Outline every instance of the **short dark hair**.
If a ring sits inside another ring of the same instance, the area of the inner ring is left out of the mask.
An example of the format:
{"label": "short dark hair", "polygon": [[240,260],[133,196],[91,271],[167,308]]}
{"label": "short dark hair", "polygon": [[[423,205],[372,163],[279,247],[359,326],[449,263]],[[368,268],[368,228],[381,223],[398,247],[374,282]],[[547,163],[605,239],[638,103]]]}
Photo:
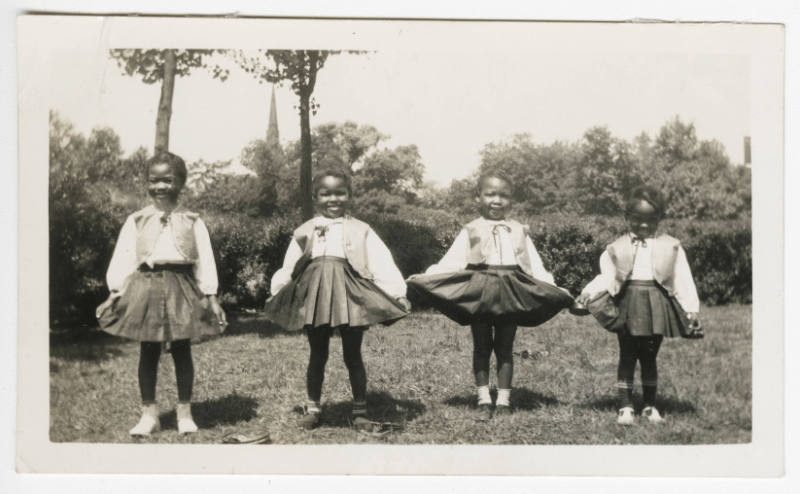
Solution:
{"label": "short dark hair", "polygon": [[498,171],[490,171],[492,172],[487,172],[480,175],[476,183],[475,193],[477,197],[480,195],[484,181],[490,178],[496,178],[506,182],[509,186],[509,188],[513,188],[513,183],[507,175],[502,172]]}
{"label": "short dark hair", "polygon": [[655,188],[648,186],[640,186],[632,190],[627,199],[625,205],[625,215],[630,214],[640,201],[644,201],[650,204],[655,209],[656,213],[659,217],[663,217],[665,210],[665,206],[662,194]]}
{"label": "short dark hair", "polygon": [[348,192],[352,197],[352,187],[350,174],[342,170],[330,168],[332,169],[326,169],[319,172],[312,178],[312,195],[315,197],[321,185],[322,180],[327,177],[332,177],[340,179],[345,183]]}
{"label": "short dark hair", "polygon": [[168,151],[157,151],[154,156],[147,160],[145,173],[148,180],[151,167],[157,164],[166,164],[170,166],[176,178],[180,183],[181,187],[185,186],[187,179],[187,168],[183,159],[179,156]]}

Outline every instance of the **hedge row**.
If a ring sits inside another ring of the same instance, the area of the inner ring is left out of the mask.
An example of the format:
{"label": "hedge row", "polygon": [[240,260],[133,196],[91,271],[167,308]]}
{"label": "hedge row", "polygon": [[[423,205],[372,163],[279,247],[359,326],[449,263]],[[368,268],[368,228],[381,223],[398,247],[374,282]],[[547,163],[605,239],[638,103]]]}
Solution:
{"label": "hedge row", "polygon": [[[261,308],[268,295],[270,278],[281,265],[294,227],[299,224],[299,217],[259,219],[241,215],[205,215],[216,257],[222,303],[229,308]],[[750,225],[748,221],[703,223],[685,222],[664,222],[663,230],[681,239],[691,265],[701,300],[710,305],[729,303],[750,303],[752,299],[752,265]],[[51,224],[51,323],[93,319],[94,308],[108,294],[102,282],[117,233],[119,220],[97,229],[97,220],[92,235],[65,235],[67,225]],[[599,257],[606,245],[625,229],[621,220],[605,217],[586,218],[563,215],[550,215],[527,219],[534,241],[547,269],[553,272],[557,283],[575,294],[597,274]],[[405,276],[421,272],[441,258],[464,223],[446,211],[408,210],[401,216],[380,216],[365,218],[388,245],[399,268]],[[64,266],[76,267],[78,263],[85,271],[63,270]],[[74,230],[76,218],[70,216],[68,225]],[[91,262],[76,262],[91,253]],[[65,265],[59,257],[67,257],[72,260]],[[88,238],[92,239],[91,246],[82,244]]]}
{"label": "hedge row", "polygon": [[[280,267],[293,227],[298,223],[285,220],[263,221],[246,218],[228,218],[224,221],[209,223],[216,228],[212,235],[219,263],[220,279],[224,300],[229,304],[260,307],[267,295],[270,276]],[[683,222],[665,222],[663,230],[681,239],[691,266],[701,300],[710,305],[729,303],[750,303],[752,299],[752,262],[750,225],[746,222],[717,222],[706,224]],[[576,294],[599,272],[599,258],[606,245],[625,230],[622,221],[605,217],[592,218],[563,216],[529,218],[533,239],[547,269],[553,272],[557,283]],[[424,214],[366,218],[390,249],[401,272],[406,276],[423,271],[442,257],[461,228],[461,222],[446,213],[428,211]]]}

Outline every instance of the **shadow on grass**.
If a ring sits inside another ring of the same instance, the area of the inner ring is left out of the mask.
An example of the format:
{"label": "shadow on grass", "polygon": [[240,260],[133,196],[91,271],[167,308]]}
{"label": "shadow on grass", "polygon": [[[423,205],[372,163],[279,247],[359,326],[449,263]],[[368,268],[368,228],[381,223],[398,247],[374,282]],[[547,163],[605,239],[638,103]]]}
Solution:
{"label": "shadow on grass", "polygon": [[557,405],[561,403],[559,400],[552,396],[542,394],[524,387],[512,389],[511,400],[512,408],[522,410],[534,410],[540,408],[545,405]]}
{"label": "shadow on grass", "polygon": [[[421,415],[426,407],[419,401],[397,399],[382,390],[381,392],[367,392],[368,419],[378,422],[389,422],[400,425]],[[350,417],[352,404],[350,400],[323,405],[320,419],[323,425],[334,427],[350,427]]]}
{"label": "shadow on grass", "polygon": [[264,338],[297,334],[301,334],[303,332],[289,332],[278,326],[265,318],[262,314],[233,313],[228,316],[229,325],[221,337],[249,334],[256,334]]}
{"label": "shadow on grass", "polygon": [[[657,397],[656,402],[656,406],[661,412],[673,414],[694,413],[697,411],[694,403],[672,397]],[[579,404],[581,408],[616,412],[620,406],[616,396],[607,395]],[[634,395],[633,399],[636,410],[639,411],[644,407],[641,396]]]}
{"label": "shadow on grass", "polygon": [[[202,402],[192,403],[192,416],[199,427],[204,429],[225,424],[232,424],[248,421],[256,417],[258,403],[253,397],[236,394],[229,395],[211,400],[207,400]],[[177,420],[175,410],[160,413],[160,420],[163,427],[168,429],[177,427]]]}
{"label": "shadow on grass", "polygon": [[56,358],[69,361],[85,361],[100,362],[121,356],[124,352],[118,346],[127,343],[125,339],[97,330],[90,330],[77,332],[50,332],[50,356]]}
{"label": "shadow on grass", "polygon": [[[513,388],[510,399],[513,409],[530,411],[540,408],[544,405],[556,405],[561,402],[553,396],[544,395],[524,387]],[[477,399],[475,394],[463,394],[450,397],[443,403],[447,405],[461,407],[465,406],[473,409],[477,408]],[[491,389],[492,402],[496,402],[496,398],[497,394],[496,389]]]}

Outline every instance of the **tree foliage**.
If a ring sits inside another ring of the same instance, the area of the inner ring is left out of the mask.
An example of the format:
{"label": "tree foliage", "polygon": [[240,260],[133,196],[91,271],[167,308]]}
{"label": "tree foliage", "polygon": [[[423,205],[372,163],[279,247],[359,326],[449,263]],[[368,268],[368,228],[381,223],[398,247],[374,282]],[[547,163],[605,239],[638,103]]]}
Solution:
{"label": "tree foliage", "polygon": [[311,184],[312,176],[312,145],[310,115],[316,113],[317,105],[312,96],[316,83],[317,74],[323,67],[329,56],[339,53],[341,51],[319,50],[258,50],[254,56],[241,51],[230,51],[229,53],[242,68],[262,82],[282,84],[287,82],[299,99],[298,109],[300,117],[300,178],[299,182],[302,205],[303,217],[310,218],[313,214],[313,205]]}
{"label": "tree foliage", "polygon": [[111,58],[116,60],[118,66],[129,76],[138,76],[146,84],[161,82],[161,89],[157,113],[154,150],[168,150],[169,144],[169,135],[175,79],[176,77],[188,75],[195,68],[202,67],[210,70],[214,78],[224,81],[228,75],[228,70],[218,65],[208,66],[206,59],[217,50],[136,49],[115,49],[110,51]]}
{"label": "tree foliage", "polygon": [[88,138],[77,132],[71,124],[62,120],[54,111],[49,115],[49,222],[50,318],[54,323],[67,320],[89,321],[93,319],[93,304],[101,299],[105,291],[104,275],[110,257],[114,239],[121,225],[119,213],[120,206],[112,200],[112,193],[128,171],[123,158],[118,136],[108,128],[94,129]]}
{"label": "tree foliage", "polygon": [[[165,60],[168,50],[162,49],[111,49],[110,55],[127,76],[137,76],[146,84],[152,84],[163,81]],[[229,70],[217,64],[208,64],[208,58],[218,50],[208,50],[189,49],[185,50],[171,50],[175,55],[176,62],[175,69],[175,75],[181,77],[187,76],[193,70],[199,68],[209,70],[212,76],[223,81],[228,77]]]}

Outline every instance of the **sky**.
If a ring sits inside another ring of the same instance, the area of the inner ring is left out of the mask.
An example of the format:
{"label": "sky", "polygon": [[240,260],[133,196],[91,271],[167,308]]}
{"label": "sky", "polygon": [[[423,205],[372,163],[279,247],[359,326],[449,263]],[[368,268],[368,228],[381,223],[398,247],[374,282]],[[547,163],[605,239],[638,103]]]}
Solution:
{"label": "sky", "polygon": [[[716,139],[722,143],[733,163],[743,162],[743,137],[749,134],[749,60],[745,56],[720,53],[617,52],[531,51],[493,48],[484,51],[386,50],[359,55],[333,55],[319,74],[314,95],[319,107],[311,125],[348,121],[372,125],[389,137],[384,146],[417,144],[426,170],[426,179],[445,186],[452,179],[467,176],[479,166],[482,146],[528,132],[537,144],[578,140],[591,126],[606,125],[616,137],[629,140],[644,131],[654,137],[662,125],[676,116],[695,125],[699,139]],[[98,126],[110,126],[119,134],[126,153],[142,145],[152,150],[160,85],[146,85],[136,78],[123,75],[117,64],[93,43],[66,44],[52,59],[51,107],[85,133]],[[175,82],[170,148],[190,162],[201,158],[206,161],[231,160],[236,164],[242,149],[254,139],[265,137],[268,118],[270,87],[233,66],[226,82],[215,80],[202,68]],[[277,110],[281,142],[299,139],[299,120],[295,106],[298,100],[288,87],[276,87]]]}

